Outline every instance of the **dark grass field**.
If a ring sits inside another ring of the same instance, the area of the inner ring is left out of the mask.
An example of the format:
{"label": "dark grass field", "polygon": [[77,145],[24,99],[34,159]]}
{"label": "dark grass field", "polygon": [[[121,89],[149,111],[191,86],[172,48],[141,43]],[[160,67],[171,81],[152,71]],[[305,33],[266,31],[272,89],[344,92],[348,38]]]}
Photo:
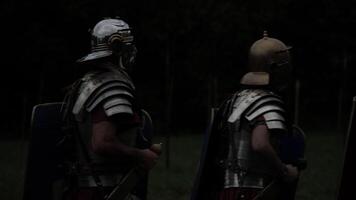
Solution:
{"label": "dark grass field", "polygon": [[19,200],[22,196],[23,184],[24,170],[26,153],[27,147],[27,143],[18,141],[11,140],[9,141],[0,141],[0,200]]}
{"label": "dark grass field", "polygon": [[[341,137],[331,133],[312,132],[307,135],[307,152],[308,166],[307,170],[302,173],[297,193],[297,200],[335,200],[337,191],[338,180],[342,162],[343,146],[343,142]],[[193,183],[202,144],[202,135],[196,135],[190,136],[182,134],[182,136],[175,136],[171,138],[171,153],[170,168],[166,169],[166,158],[164,152],[158,164],[152,171],[150,175],[148,200],[188,200]],[[0,200],[20,200],[22,196],[25,158],[27,144],[19,141],[0,141]],[[164,142],[164,138],[156,137],[155,142]]]}

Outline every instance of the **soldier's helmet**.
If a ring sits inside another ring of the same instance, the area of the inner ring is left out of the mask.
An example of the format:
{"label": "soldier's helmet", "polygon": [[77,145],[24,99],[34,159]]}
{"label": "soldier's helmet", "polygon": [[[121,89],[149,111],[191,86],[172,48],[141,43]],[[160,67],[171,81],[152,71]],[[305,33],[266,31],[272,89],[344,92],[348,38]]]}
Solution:
{"label": "soldier's helmet", "polygon": [[264,31],[263,38],[258,40],[251,45],[249,53],[248,72],[241,78],[240,83],[244,85],[269,85],[277,89],[285,87],[291,77],[290,78],[291,69],[289,49],[291,49],[291,47],[286,46],[283,42],[277,39],[269,37],[268,36],[266,31]]}
{"label": "soldier's helmet", "polygon": [[134,38],[131,32],[131,28],[126,22],[121,19],[117,18],[108,18],[98,22],[91,31],[91,52],[87,55],[77,61],[78,62],[86,62],[114,55],[116,55],[121,57],[126,60],[124,61],[126,65],[126,62],[134,62],[135,56],[137,51],[135,45],[133,44]]}

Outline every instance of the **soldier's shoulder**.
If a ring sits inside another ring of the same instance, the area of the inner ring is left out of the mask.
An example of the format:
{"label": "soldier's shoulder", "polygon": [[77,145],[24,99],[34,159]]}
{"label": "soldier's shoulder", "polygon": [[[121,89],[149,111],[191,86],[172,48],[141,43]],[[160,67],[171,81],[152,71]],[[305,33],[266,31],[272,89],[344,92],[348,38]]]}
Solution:
{"label": "soldier's shoulder", "polygon": [[124,73],[119,71],[109,70],[104,70],[102,71],[93,71],[88,73],[84,75],[82,79],[82,83],[78,93],[78,96],[73,107],[72,113],[76,115],[77,119],[81,119],[83,115],[84,111],[91,112],[95,108],[102,103],[104,104],[104,110],[110,110],[110,108],[114,109],[118,105],[131,105],[131,102],[134,98],[135,88],[132,82],[128,76]]}
{"label": "soldier's shoulder", "polygon": [[280,98],[282,98],[279,95],[272,91],[267,89],[243,89],[236,92],[236,94],[240,97],[245,96],[249,96],[249,98],[257,98],[265,96],[274,96]]}
{"label": "soldier's shoulder", "polygon": [[244,117],[250,121],[251,121],[270,110],[278,110],[283,111],[282,106],[283,102],[280,97],[271,91],[262,89],[246,89],[237,92],[233,100],[233,107],[232,112],[229,118],[229,122],[234,122]]}
{"label": "soldier's shoulder", "polygon": [[263,118],[268,129],[281,129],[286,130],[286,123],[285,112],[286,112],[284,103],[281,97],[271,91],[265,90],[258,90],[253,92],[256,96],[254,102],[250,103],[248,107],[244,113],[244,118],[251,122],[261,117]]}
{"label": "soldier's shoulder", "polygon": [[128,86],[129,87],[134,90],[135,88],[133,83],[131,79],[128,74],[122,71],[118,70],[109,69],[107,70],[98,70],[89,72],[84,75],[82,79],[82,87],[89,87],[96,86],[107,83],[108,82],[120,82]]}

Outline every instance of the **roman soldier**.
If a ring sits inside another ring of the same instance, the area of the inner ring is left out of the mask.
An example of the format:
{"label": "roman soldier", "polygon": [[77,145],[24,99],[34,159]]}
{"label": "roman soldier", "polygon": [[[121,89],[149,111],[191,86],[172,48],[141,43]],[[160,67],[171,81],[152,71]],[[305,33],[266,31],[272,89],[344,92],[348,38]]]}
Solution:
{"label": "roman soldier", "polygon": [[[228,200],[277,199],[292,199],[295,191],[289,187],[284,188],[280,185],[294,185],[299,175],[299,160],[303,158],[304,150],[304,137],[300,128],[293,128],[289,118],[288,108],[286,108],[282,94],[287,87],[291,78],[290,49],[281,40],[269,37],[265,31],[263,38],[253,43],[249,52],[248,72],[240,79],[241,88],[212,112],[213,117],[211,127],[206,135],[202,156],[192,195],[192,200]],[[292,140],[292,146],[285,145]],[[291,192],[286,193],[287,189]]]}

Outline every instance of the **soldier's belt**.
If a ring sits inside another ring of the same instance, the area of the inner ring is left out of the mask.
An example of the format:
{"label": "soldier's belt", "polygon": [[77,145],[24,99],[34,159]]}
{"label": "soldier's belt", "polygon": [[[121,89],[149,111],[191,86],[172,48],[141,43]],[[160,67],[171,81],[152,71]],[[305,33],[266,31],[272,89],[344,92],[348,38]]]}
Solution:
{"label": "soldier's belt", "polygon": [[91,166],[87,166],[89,165],[79,163],[75,163],[71,169],[74,169],[75,174],[78,175],[92,175],[92,173],[96,174],[97,175],[116,174],[122,174],[128,171],[131,167],[127,165],[128,166],[120,165],[110,165],[94,164]]}
{"label": "soldier's belt", "polygon": [[257,166],[244,167],[244,166],[239,165],[238,160],[233,160],[227,159],[225,160],[219,160],[217,163],[218,166],[225,170],[229,170],[235,173],[244,173],[260,175],[265,176],[273,176],[273,173],[270,172],[266,170],[257,169]]}
{"label": "soldier's belt", "polygon": [[222,168],[224,169],[228,169],[234,172],[239,172],[244,171],[242,172],[246,172],[249,170],[246,168],[242,167],[239,165],[237,160],[231,160],[227,159],[225,160],[221,160],[217,161],[217,165]]}
{"label": "soldier's belt", "polygon": [[[123,175],[121,174],[111,174],[107,175],[98,175],[98,177],[99,177],[103,187],[113,187],[117,185],[121,179]],[[97,187],[97,185],[95,181],[93,176],[87,175],[80,175],[77,177],[77,181],[78,187],[82,188],[91,187]]]}

